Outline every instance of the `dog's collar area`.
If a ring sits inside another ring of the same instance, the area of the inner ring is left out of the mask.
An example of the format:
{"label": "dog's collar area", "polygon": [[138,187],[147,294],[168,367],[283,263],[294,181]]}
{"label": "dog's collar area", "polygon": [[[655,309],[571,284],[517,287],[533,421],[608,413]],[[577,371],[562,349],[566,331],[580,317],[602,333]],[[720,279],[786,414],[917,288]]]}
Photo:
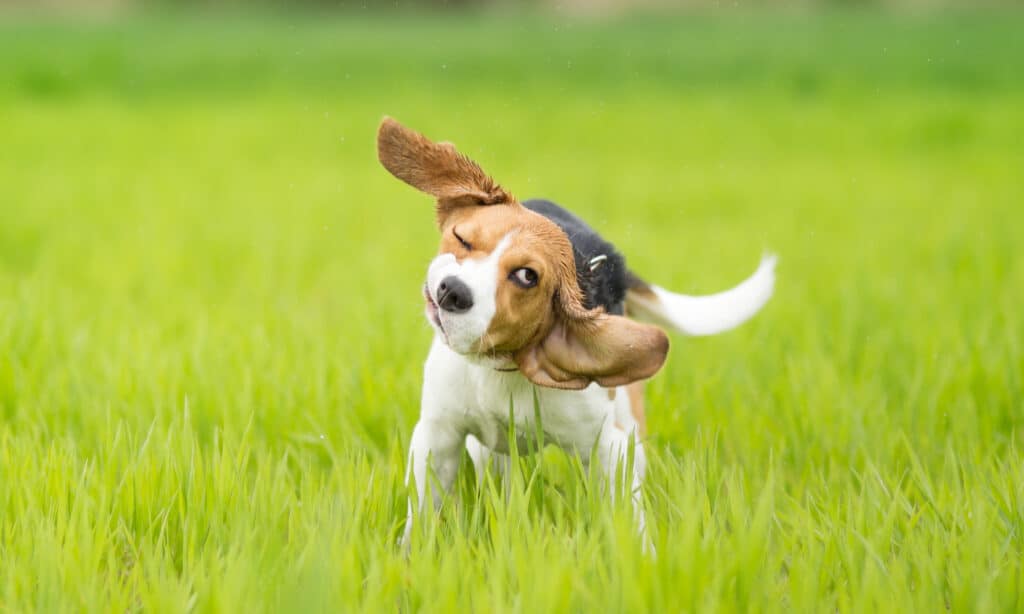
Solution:
{"label": "dog's collar area", "polygon": [[492,354],[465,354],[463,357],[477,366],[501,372],[514,372],[518,371],[518,366],[510,354],[502,353],[496,353]]}

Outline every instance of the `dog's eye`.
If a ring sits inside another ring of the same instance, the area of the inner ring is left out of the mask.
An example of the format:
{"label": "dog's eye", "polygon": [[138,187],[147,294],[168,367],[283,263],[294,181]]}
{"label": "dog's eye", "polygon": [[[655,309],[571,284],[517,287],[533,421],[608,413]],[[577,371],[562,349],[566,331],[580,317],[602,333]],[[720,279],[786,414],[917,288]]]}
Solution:
{"label": "dog's eye", "polygon": [[469,243],[464,239],[453,229],[452,231],[454,236],[467,251],[472,251],[472,247],[470,243]]}
{"label": "dog's eye", "polygon": [[531,288],[537,285],[538,281],[538,274],[533,270],[525,267],[516,269],[509,275],[509,279],[518,285],[523,288]]}

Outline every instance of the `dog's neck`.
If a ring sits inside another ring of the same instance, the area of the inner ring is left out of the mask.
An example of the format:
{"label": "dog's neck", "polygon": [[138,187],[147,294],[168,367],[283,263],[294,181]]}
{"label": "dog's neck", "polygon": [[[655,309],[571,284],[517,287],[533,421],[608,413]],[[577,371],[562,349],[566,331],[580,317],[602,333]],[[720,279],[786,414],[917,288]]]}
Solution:
{"label": "dog's neck", "polygon": [[[462,359],[471,364],[492,369],[503,372],[513,372],[518,371],[518,366],[510,353],[482,354],[465,354],[457,353]],[[443,339],[438,339],[438,342],[446,345]]]}

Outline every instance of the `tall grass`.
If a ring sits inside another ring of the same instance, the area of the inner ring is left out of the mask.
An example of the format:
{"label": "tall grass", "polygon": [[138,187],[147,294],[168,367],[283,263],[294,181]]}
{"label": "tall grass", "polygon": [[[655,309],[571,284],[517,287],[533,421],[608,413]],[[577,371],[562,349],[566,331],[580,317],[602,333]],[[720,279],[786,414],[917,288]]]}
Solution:
{"label": "tall grass", "polygon": [[[23,20],[0,25],[0,607],[14,611],[553,610],[1016,611],[1022,608],[1022,412],[1024,268],[1018,256],[1024,217],[1024,88],[1016,13],[912,17],[865,13],[779,16],[721,13],[666,21],[576,22],[521,18],[381,22],[324,19],[138,18],[88,24]],[[420,522],[408,557],[396,545],[405,511],[404,460],[430,334],[420,312],[419,285],[436,244],[430,203],[377,168],[372,134],[385,112],[466,150],[519,197],[551,197],[591,220],[647,279],[681,291],[708,293],[743,278],[766,247],[781,253],[778,294],[753,323],[722,337],[674,340],[668,365],[649,387],[647,515],[658,557],[644,556],[627,506],[611,504],[576,461],[552,451],[522,461],[508,488],[492,479],[479,488],[467,466],[441,513]]]}

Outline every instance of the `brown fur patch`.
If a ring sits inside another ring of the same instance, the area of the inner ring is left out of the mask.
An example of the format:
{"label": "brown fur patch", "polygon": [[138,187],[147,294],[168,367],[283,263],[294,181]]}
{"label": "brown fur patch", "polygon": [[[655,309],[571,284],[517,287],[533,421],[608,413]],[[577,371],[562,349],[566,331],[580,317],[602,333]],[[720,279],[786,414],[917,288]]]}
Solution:
{"label": "brown fur patch", "polygon": [[627,386],[627,391],[629,398],[631,412],[638,425],[639,433],[642,436],[646,435],[645,403],[644,396],[645,382],[641,381],[637,381]]}
{"label": "brown fur patch", "polygon": [[626,280],[627,292],[632,292],[642,296],[653,297],[657,297],[649,284],[631,271],[627,270],[626,273]]}

